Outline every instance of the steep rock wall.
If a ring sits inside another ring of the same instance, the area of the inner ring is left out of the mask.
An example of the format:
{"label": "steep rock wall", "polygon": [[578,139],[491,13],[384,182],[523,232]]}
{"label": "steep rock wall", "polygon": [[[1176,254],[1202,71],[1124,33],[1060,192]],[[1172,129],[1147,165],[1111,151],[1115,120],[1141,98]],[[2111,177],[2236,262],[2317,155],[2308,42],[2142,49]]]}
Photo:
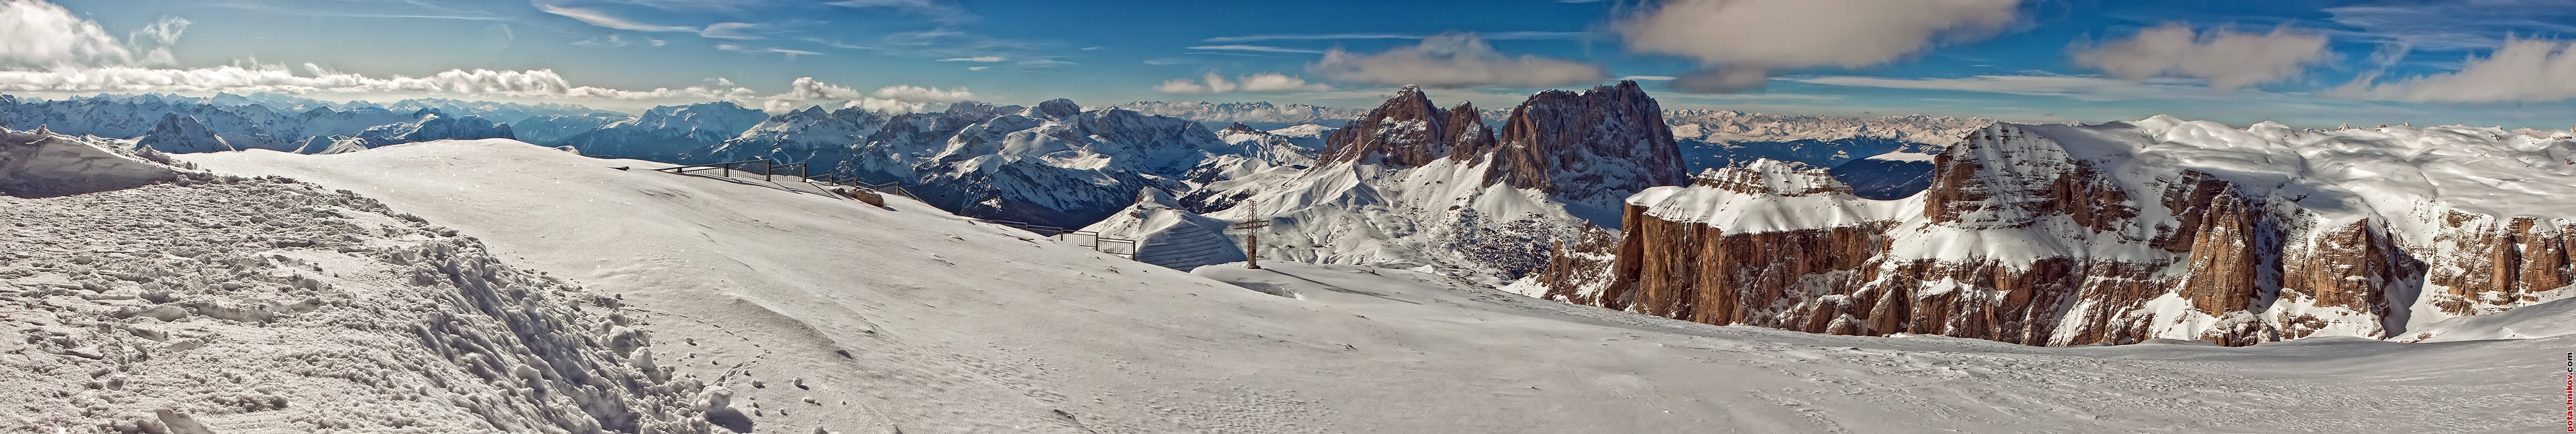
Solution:
{"label": "steep rock wall", "polygon": [[[1694,186],[1656,188],[1628,198],[1619,235],[1559,248],[1548,270],[1523,283],[1522,292],[1563,301],[1707,323],[1742,324],[1841,335],[1932,334],[2038,345],[2120,344],[2159,338],[2194,339],[2234,345],[2326,335],[2399,338],[2409,329],[2444,318],[2489,313],[2568,296],[2571,222],[2565,219],[2480,213],[2435,197],[2380,197],[2367,186],[2350,188],[2305,177],[2251,173],[2243,166],[2141,163],[2183,153],[2124,143],[2206,125],[2148,120],[2145,126],[2059,127],[2000,124],[1974,133],[1939,157],[1932,188],[1897,202],[1858,199],[1821,171],[1783,171],[1761,164],[1708,172]],[[2274,141],[2350,144],[2325,132],[2323,138],[2274,133]],[[2229,152],[2300,156],[2303,147]],[[2552,149],[2556,142],[2505,142],[2512,149]],[[2570,172],[2544,161],[2537,170]],[[1857,215],[1818,214],[1836,208]]]}

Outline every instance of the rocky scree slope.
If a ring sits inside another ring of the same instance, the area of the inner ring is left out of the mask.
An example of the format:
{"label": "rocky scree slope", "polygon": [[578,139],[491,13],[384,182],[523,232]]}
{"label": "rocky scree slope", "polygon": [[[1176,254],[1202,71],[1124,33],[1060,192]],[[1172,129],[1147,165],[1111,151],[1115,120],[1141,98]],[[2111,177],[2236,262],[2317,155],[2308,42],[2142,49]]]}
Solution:
{"label": "rocky scree slope", "polygon": [[2272,122],[2241,129],[2162,117],[2092,126],[1995,124],[1939,155],[1933,185],[1916,196],[1890,201],[1860,199],[1825,173],[1770,162],[1716,171],[1687,187],[1656,188],[1629,198],[1620,234],[1597,232],[1559,248],[1546,273],[1515,284],[1516,291],[1557,300],[1714,324],[1745,324],[1833,334],[1932,334],[2054,346],[2184,339],[2239,345],[2316,336],[2411,338],[2407,332],[2447,318],[2491,313],[2566,297],[2576,211],[2561,198],[2576,194],[2576,135],[2562,132],[2450,127],[2294,131]]}

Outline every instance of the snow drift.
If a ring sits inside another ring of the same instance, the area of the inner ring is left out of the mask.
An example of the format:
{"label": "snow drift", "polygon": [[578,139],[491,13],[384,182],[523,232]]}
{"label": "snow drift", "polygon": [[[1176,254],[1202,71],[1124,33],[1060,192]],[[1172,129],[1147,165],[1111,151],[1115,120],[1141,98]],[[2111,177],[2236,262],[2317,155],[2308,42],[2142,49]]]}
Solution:
{"label": "snow drift", "polygon": [[104,143],[54,134],[40,128],[34,131],[0,130],[0,194],[27,197],[57,196],[122,189],[179,179],[180,169],[158,162],[146,160],[143,154],[115,149]]}

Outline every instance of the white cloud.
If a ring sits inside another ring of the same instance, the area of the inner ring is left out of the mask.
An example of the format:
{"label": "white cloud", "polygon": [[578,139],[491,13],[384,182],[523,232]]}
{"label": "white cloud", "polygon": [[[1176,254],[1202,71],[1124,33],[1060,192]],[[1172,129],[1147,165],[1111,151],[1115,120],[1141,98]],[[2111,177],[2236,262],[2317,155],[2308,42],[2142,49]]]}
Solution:
{"label": "white cloud", "polygon": [[1676,0],[1627,18],[1616,26],[1633,52],[1682,56],[1698,60],[1711,70],[1698,73],[1699,81],[1686,76],[1676,80],[1675,87],[1696,92],[1740,91],[1758,87],[1775,70],[1824,66],[1851,68],[1872,66],[1916,53],[1941,40],[1964,40],[1988,37],[2017,21],[2019,0]]}
{"label": "white cloud", "polygon": [[1001,62],[1007,59],[999,56],[976,56],[974,57],[964,57],[940,59],[939,62],[966,62],[989,63]]}
{"label": "white cloud", "polygon": [[1635,76],[1628,76],[1620,77],[1614,80],[1629,81],[1666,81],[1675,80],[1677,77],[1667,76],[1633,75]]}
{"label": "white cloud", "polygon": [[1335,80],[1388,85],[1408,84],[1444,88],[1501,85],[1524,86],[1552,86],[1596,82],[1606,76],[1602,69],[1591,64],[1529,55],[1514,57],[1498,53],[1475,34],[1455,33],[1431,37],[1414,46],[1399,47],[1375,54],[1355,54],[1337,48],[1325,52],[1323,58],[1309,67],[1311,71]]}
{"label": "white cloud", "polygon": [[544,12],[570,18],[595,26],[620,30],[647,32],[696,32],[700,30],[694,27],[653,25],[630,20],[587,9],[567,7],[541,2],[534,5]]}
{"label": "white cloud", "polygon": [[781,48],[771,48],[767,51],[774,53],[783,54],[787,60],[793,61],[798,56],[819,56],[823,53],[809,51]]}
{"label": "white cloud", "polygon": [[129,33],[129,38],[138,42],[148,40],[163,46],[173,45],[184,30],[194,22],[180,17],[165,17],[152,24]]}
{"label": "white cloud", "polygon": [[0,68],[43,68],[148,65],[172,63],[172,57],[167,48],[189,24],[186,19],[167,18],[131,34],[133,45],[119,40],[95,22],[78,16],[56,4],[33,0],[0,0]]}
{"label": "white cloud", "polygon": [[320,93],[394,93],[594,99],[722,98],[736,94],[738,90],[697,87],[635,91],[573,85],[552,70],[452,70],[418,78],[398,75],[378,77],[338,72],[307,63],[302,74],[283,65],[253,64],[184,69],[160,69],[131,67],[69,68],[40,71],[0,71],[0,92],[117,93],[211,93],[218,92],[247,93],[263,92],[293,94]]}
{"label": "white cloud", "polygon": [[1156,91],[1164,93],[1181,94],[1219,93],[1230,92],[1235,89],[1235,84],[1213,72],[1204,73],[1202,80],[1196,81],[1185,78],[1168,80],[1153,87]]}
{"label": "white cloud", "polygon": [[848,87],[826,83],[809,77],[794,80],[787,91],[776,95],[754,98],[747,98],[747,102],[773,112],[789,111],[804,107],[832,103],[874,111],[901,112],[914,112],[926,110],[932,103],[962,101],[974,98],[970,91],[963,88],[945,90],[937,88],[906,85],[889,86],[878,89],[871,94]]}
{"label": "white cloud", "polygon": [[2424,102],[2456,102],[2555,101],[2576,98],[2576,42],[2565,43],[2533,39],[2514,39],[2506,42],[2485,58],[2469,58],[2457,72],[2420,76],[2392,82],[2376,82],[2376,76],[2365,75],[2342,87],[2329,91],[2330,95],[2364,99]]}
{"label": "white cloud", "polygon": [[970,100],[975,97],[967,88],[960,88],[945,90],[934,87],[926,87],[906,85],[896,85],[877,89],[873,94],[878,98],[912,102],[950,102]]}
{"label": "white cloud", "polygon": [[1301,78],[1275,72],[1256,73],[1239,77],[1235,80],[1230,80],[1214,72],[1208,72],[1196,80],[1185,78],[1168,80],[1153,87],[1157,92],[1176,94],[1226,93],[1238,90],[1254,92],[1328,91],[1332,86],[1319,83],[1310,83]]}
{"label": "white cloud", "polygon": [[1317,91],[1330,90],[1330,86],[1319,83],[1309,83],[1300,78],[1274,72],[1247,75],[1240,78],[1240,85],[1244,91],[1255,92]]}
{"label": "white cloud", "polygon": [[615,34],[611,34],[601,38],[594,38],[573,42],[572,44],[581,46],[594,47],[625,47],[633,44],[633,42],[626,40],[620,35]]}
{"label": "white cloud", "polygon": [[2169,23],[2141,31],[2129,37],[2094,45],[2080,42],[2070,47],[2076,64],[2097,69],[2121,78],[2140,80],[2157,77],[2183,77],[2205,79],[2212,88],[2227,90],[2282,81],[2298,76],[2305,66],[2329,60],[2328,39],[2324,34],[2283,27],[2266,34],[2245,33],[2227,29],[2212,29],[2206,32],[2197,32],[2182,23]]}
{"label": "white cloud", "polygon": [[761,39],[758,36],[746,32],[762,26],[758,24],[735,22],[721,22],[705,26],[698,34],[702,37],[716,39],[746,40]]}
{"label": "white cloud", "polygon": [[1974,92],[2053,97],[2100,102],[2160,99],[2209,99],[2223,97],[2205,88],[2177,79],[2155,79],[2142,82],[2101,77],[2036,75],[1981,75],[1962,78],[1934,78],[1912,79],[1846,76],[1792,77],[1783,80],[1831,86]]}
{"label": "white cloud", "polygon": [[1205,46],[1192,46],[1186,48],[1196,50],[1221,50],[1288,53],[1317,54],[1324,52],[1317,50],[1288,48],[1282,47],[1251,45],[1207,45]]}

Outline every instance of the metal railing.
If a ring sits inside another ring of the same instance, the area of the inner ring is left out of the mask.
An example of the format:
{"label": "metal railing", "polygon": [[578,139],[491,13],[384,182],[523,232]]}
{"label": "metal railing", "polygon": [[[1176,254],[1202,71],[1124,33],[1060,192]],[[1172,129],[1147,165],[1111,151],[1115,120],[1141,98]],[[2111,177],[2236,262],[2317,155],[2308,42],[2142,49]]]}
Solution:
{"label": "metal railing", "polygon": [[[1016,228],[1024,230],[1060,241],[1076,242],[1078,246],[1093,248],[1094,250],[1121,256],[1133,260],[1138,250],[1138,244],[1135,240],[1105,237],[1095,231],[1070,230],[1059,227],[1004,220],[984,219],[973,219],[980,222]],[[1114,251],[1108,247],[1113,245],[1123,245],[1127,247],[1122,251]],[[1076,239],[1091,239],[1090,245],[1080,244]]]}
{"label": "metal railing", "polygon": [[[653,170],[676,174],[684,174],[695,171],[718,170],[722,172],[720,176],[731,177],[736,170],[760,174],[764,181],[770,181],[775,175],[792,175],[804,180],[826,184],[873,187],[869,185],[831,173],[817,175],[810,173],[810,166],[804,162],[782,164],[765,158],[739,161],[672,167]],[[914,197],[906,191],[905,197]]]}

